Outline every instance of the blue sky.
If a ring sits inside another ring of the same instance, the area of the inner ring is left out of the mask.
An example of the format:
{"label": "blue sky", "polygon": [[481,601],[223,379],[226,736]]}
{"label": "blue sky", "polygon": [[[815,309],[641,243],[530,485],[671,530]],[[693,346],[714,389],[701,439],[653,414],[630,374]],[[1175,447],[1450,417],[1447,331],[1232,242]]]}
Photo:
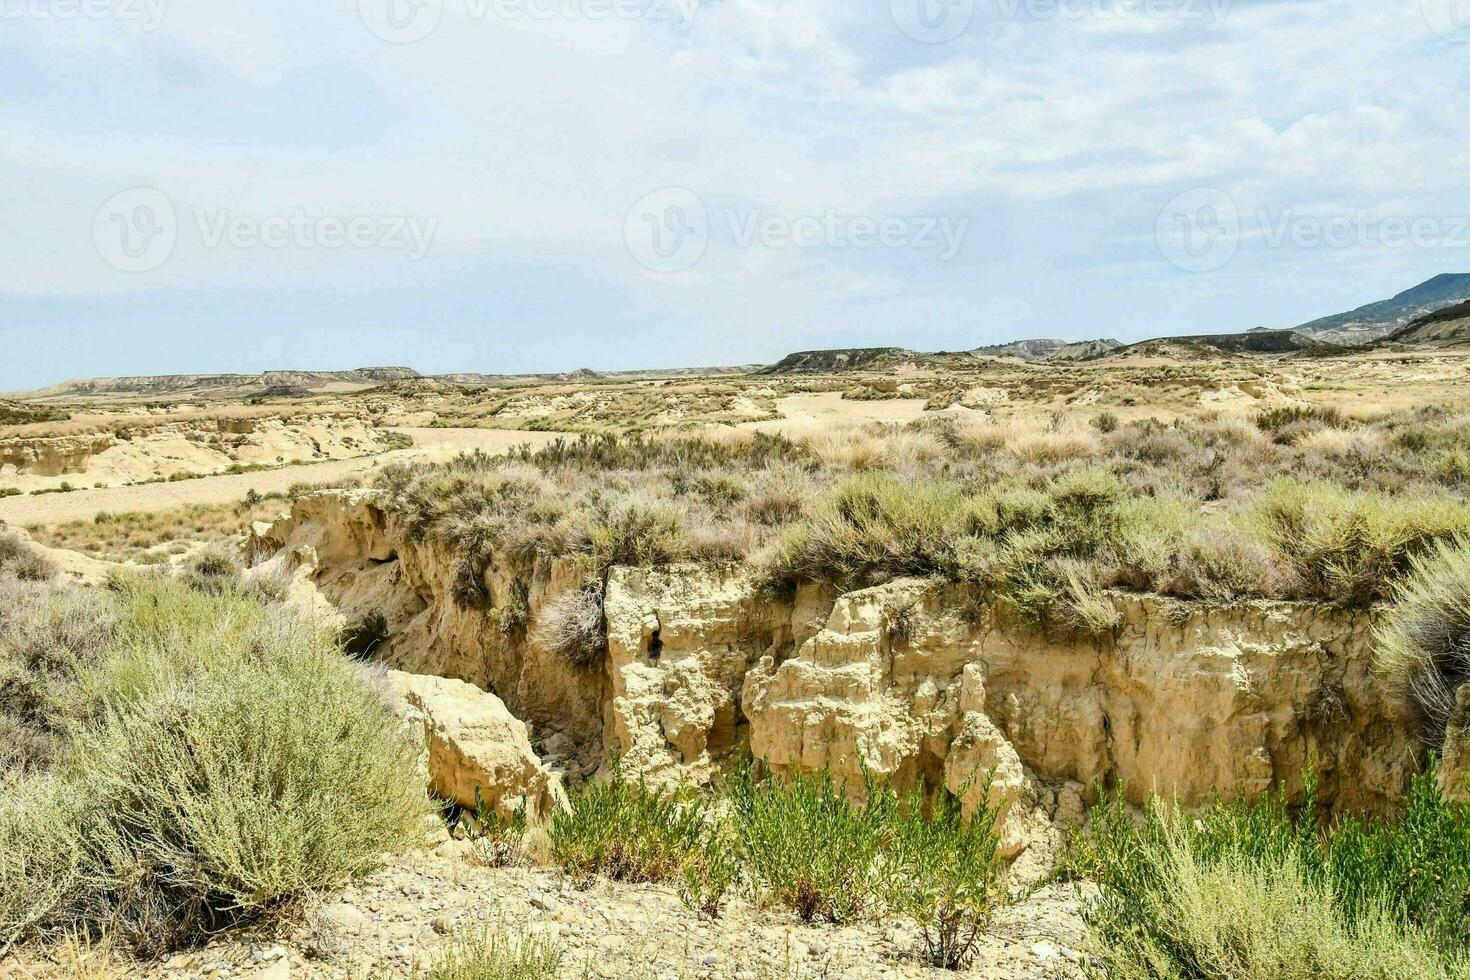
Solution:
{"label": "blue sky", "polygon": [[1443,271],[1470,272],[1470,3],[1465,0],[811,0],[413,0],[261,0],[247,5],[189,0],[0,0],[0,351],[0,391],[84,376],[408,364],[426,372],[510,372],[748,363],[809,347],[891,345],[953,350],[1033,336],[1122,338],[1291,324],[1389,295]]}

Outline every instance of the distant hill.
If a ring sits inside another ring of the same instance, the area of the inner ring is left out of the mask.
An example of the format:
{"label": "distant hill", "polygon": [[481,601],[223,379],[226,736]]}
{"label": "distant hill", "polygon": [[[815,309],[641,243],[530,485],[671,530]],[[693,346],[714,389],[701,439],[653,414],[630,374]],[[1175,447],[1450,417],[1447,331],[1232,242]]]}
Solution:
{"label": "distant hill", "polygon": [[921,356],[914,352],[900,347],[878,347],[874,348],[844,348],[795,352],[788,355],[775,364],[761,369],[757,374],[817,374],[836,373],[902,361],[906,359]]}
{"label": "distant hill", "polygon": [[1076,361],[1092,359],[1120,346],[1119,341],[1108,339],[1070,342],[1058,339],[1032,339],[976,348],[971,353],[984,357],[1014,357],[1031,362]]}
{"label": "distant hill", "polygon": [[144,401],[190,399],[233,399],[271,395],[308,394],[335,386],[370,386],[392,381],[420,377],[416,371],[402,367],[369,367],[342,371],[269,371],[258,374],[195,374],[98,378],[65,382],[31,392],[17,393],[11,397],[38,402],[111,399]]}
{"label": "distant hill", "polygon": [[1470,343],[1470,300],[1418,318],[1382,339],[1386,342],[1413,344],[1444,345]]}
{"label": "distant hill", "polygon": [[1369,304],[1348,312],[1325,317],[1303,324],[1295,329],[1321,341],[1338,344],[1363,344],[1381,339],[1421,317],[1470,299],[1470,273],[1462,274],[1442,274],[1388,299]]}
{"label": "distant hill", "polygon": [[1107,353],[1108,359],[1132,356],[1147,356],[1185,358],[1201,356],[1252,355],[1273,355],[1334,349],[1330,346],[1294,330],[1272,330],[1254,329],[1245,333],[1209,335],[1192,335],[1152,339],[1116,348]]}

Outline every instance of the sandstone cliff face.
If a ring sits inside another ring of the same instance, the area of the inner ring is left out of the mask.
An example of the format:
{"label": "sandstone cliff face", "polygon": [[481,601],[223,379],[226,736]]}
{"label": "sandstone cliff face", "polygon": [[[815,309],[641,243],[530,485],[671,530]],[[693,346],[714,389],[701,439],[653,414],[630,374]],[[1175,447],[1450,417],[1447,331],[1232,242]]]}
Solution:
{"label": "sandstone cliff face", "polygon": [[944,785],[974,805],[986,781],[1004,810],[1004,850],[1014,857],[1060,822],[1078,820],[1098,784],[1121,785],[1135,802],[1156,791],[1192,805],[1212,796],[1256,795],[1278,785],[1297,796],[1305,767],[1315,766],[1327,804],[1376,810],[1397,797],[1420,756],[1407,707],[1388,698],[1370,676],[1372,613],[1284,603],[1208,606],[1128,594],[1113,595],[1122,623],[1111,637],[1087,637],[1037,629],[985,608],[965,587],[908,579],[842,595],[808,587],[781,599],[759,594],[743,571],[702,567],[612,570],[604,593],[609,652],[602,671],[572,669],[538,646],[533,628],[546,602],[583,581],[571,562],[546,562],[520,583],[492,559],[478,576],[485,600],[468,606],[454,598],[461,557],[431,542],[414,542],[379,506],[374,491],[330,492],[299,499],[290,517],[256,531],[256,548],[273,556],[267,566],[292,572],[303,592],[350,618],[381,612],[390,632],[382,658],[399,670],[455,677],[493,691],[532,729],[532,742],[556,766],[585,774],[615,755],[652,780],[708,783],[724,765],[755,756],[778,772],[827,768],[857,788],[864,770],[902,785]]}

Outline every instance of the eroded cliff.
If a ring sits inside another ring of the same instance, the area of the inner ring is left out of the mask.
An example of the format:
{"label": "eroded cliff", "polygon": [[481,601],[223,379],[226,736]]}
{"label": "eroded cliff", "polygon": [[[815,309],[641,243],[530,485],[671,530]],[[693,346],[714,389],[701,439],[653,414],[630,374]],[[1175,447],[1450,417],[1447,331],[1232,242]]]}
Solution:
{"label": "eroded cliff", "polygon": [[1277,785],[1296,798],[1309,765],[1320,775],[1322,800],[1334,807],[1375,810],[1396,799],[1422,756],[1408,708],[1385,694],[1370,672],[1373,613],[1294,603],[1188,604],[1147,595],[1111,593],[1121,625],[1100,638],[1016,621],[965,586],[907,579],[844,594],[804,586],[791,595],[765,595],[741,567],[613,568],[604,586],[607,657],[594,669],[569,666],[539,642],[537,626],[551,601],[585,582],[570,560],[540,560],[528,572],[498,554],[476,564],[431,540],[420,540],[381,506],[376,491],[323,491],[297,500],[289,517],[253,529],[258,574],[289,573],[299,598],[352,625],[380,618],[374,655],[398,670],[457,678],[494,692],[529,728],[541,760],[574,776],[589,775],[613,759],[652,780],[708,783],[725,767],[755,756],[777,771],[828,769],[858,787],[863,770],[906,786],[920,780],[977,797],[986,779],[1006,808],[1004,849],[1010,857],[1049,837],[1055,824],[1078,820],[1100,785],[1122,785],[1136,803],[1154,791],[1191,805],[1212,796],[1257,795]]}

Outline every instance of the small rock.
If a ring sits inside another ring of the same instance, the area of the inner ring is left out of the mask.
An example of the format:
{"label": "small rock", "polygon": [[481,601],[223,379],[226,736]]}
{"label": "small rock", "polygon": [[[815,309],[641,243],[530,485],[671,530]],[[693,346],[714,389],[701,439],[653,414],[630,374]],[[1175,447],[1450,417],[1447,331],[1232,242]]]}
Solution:
{"label": "small rock", "polygon": [[327,924],[348,932],[359,932],[367,922],[367,916],[355,906],[347,903],[336,903],[323,909],[320,914],[320,918]]}
{"label": "small rock", "polygon": [[717,964],[719,959],[718,955],[714,953],[710,953],[703,958],[702,963],[703,967],[712,967]]}
{"label": "small rock", "polygon": [[1031,953],[1035,958],[1043,963],[1048,963],[1056,960],[1061,957],[1060,951],[1054,944],[1044,941],[1033,944],[1031,948]]}
{"label": "small rock", "polygon": [[257,949],[252,952],[249,957],[250,961],[258,963],[271,962],[285,957],[287,951],[282,947],[277,945]]}

